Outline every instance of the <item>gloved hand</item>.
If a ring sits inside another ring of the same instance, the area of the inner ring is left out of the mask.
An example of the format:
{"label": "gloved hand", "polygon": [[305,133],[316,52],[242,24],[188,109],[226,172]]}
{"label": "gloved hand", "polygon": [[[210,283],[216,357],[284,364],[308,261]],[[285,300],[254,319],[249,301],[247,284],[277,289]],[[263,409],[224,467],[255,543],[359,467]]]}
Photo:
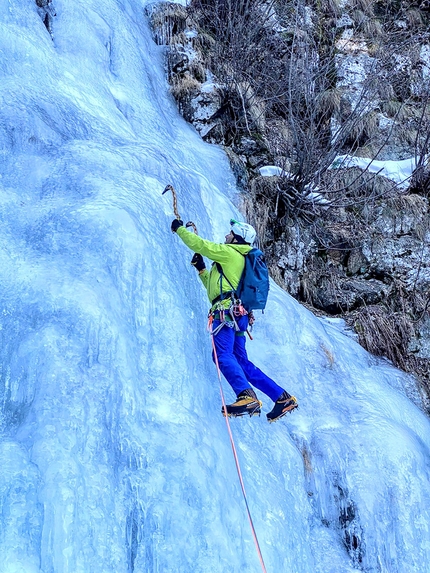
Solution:
{"label": "gloved hand", "polygon": [[199,272],[205,270],[206,267],[203,258],[201,254],[195,253],[191,261],[191,265],[195,266],[195,267]]}
{"label": "gloved hand", "polygon": [[175,219],[172,221],[171,228],[172,232],[176,232],[177,231],[179,227],[183,226],[183,221],[179,219]]}

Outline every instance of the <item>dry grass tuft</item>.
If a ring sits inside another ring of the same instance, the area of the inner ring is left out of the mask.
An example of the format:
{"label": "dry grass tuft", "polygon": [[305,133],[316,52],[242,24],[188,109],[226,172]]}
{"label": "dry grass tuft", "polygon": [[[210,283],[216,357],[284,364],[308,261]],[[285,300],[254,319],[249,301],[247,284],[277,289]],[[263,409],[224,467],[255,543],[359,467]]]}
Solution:
{"label": "dry grass tuft", "polygon": [[388,358],[395,366],[414,375],[420,384],[423,392],[423,400],[430,413],[430,361],[426,358],[421,358],[410,352],[409,347],[414,330],[414,324],[409,316],[400,312],[394,313],[380,307],[367,307],[353,313],[345,318],[358,334],[360,344],[367,350],[374,355]]}
{"label": "dry grass tuft", "polygon": [[359,142],[365,142],[374,138],[378,135],[379,131],[379,121],[378,116],[375,112],[371,112],[366,114],[359,118],[352,124],[349,137],[350,141]]}
{"label": "dry grass tuft", "polygon": [[322,0],[321,5],[322,11],[326,13],[327,14],[332,14],[330,15],[337,16],[340,12],[340,1],[338,0]]}
{"label": "dry grass tuft", "polygon": [[367,16],[373,15],[373,6],[374,0],[352,0],[351,5],[353,9],[361,11],[367,15],[369,15]]}
{"label": "dry grass tuft", "polygon": [[187,74],[181,77],[173,76],[172,80],[172,84],[170,90],[174,97],[179,101],[189,101],[198,91],[200,89],[201,83],[189,74]]}
{"label": "dry grass tuft", "polygon": [[[241,209],[244,213],[247,219],[256,229],[258,237],[262,238],[267,235],[269,228],[273,221],[273,197],[276,196],[278,177],[257,177],[251,181],[250,192],[242,194],[241,199]],[[255,200],[258,195],[258,201]]]}
{"label": "dry grass tuft", "polygon": [[406,15],[408,24],[411,29],[413,29],[420,28],[423,24],[423,19],[421,11],[417,9],[409,9]]}
{"label": "dry grass tuft", "polygon": [[[385,214],[392,217],[410,216],[415,220],[417,225],[424,226],[427,231],[429,222],[428,215],[428,204],[425,198],[418,195],[413,194],[411,195],[394,195],[388,198],[384,206]],[[421,238],[421,240],[424,239],[425,232]]]}
{"label": "dry grass tuft", "polygon": [[195,49],[205,54],[215,47],[216,43],[215,38],[210,34],[199,28],[198,36],[194,40]]}
{"label": "dry grass tuft", "polygon": [[365,199],[375,199],[379,197],[388,197],[394,193],[392,182],[384,177],[364,171],[356,167],[344,168],[330,171],[325,174],[324,181],[327,188],[333,196],[345,195],[350,198],[355,209],[360,211],[364,208],[366,203]]}
{"label": "dry grass tuft", "polygon": [[184,46],[190,43],[190,41],[187,37],[184,31],[174,34],[171,38],[169,43],[173,46],[177,45],[182,46]]}
{"label": "dry grass tuft", "polygon": [[192,76],[199,82],[204,83],[206,79],[206,71],[203,65],[198,59],[195,59],[190,62],[189,66],[189,70]]}
{"label": "dry grass tuft", "polygon": [[335,114],[340,114],[341,108],[341,100],[342,92],[341,88],[335,87],[320,93],[318,100],[318,105],[321,112],[328,116]]}
{"label": "dry grass tuft", "polygon": [[368,18],[362,25],[362,30],[366,37],[374,39],[383,35],[383,28],[381,23],[379,20],[372,18]]}
{"label": "dry grass tuft", "polygon": [[154,33],[154,39],[158,45],[167,45],[171,43],[175,35],[178,35],[185,30],[187,17],[187,13],[186,8],[179,4],[167,3],[156,8],[148,7],[147,12],[149,16]]}
{"label": "dry grass tuft", "polygon": [[351,16],[354,22],[357,27],[361,27],[366,20],[367,20],[367,16],[366,15],[362,10],[357,9],[353,11],[352,10]]}
{"label": "dry grass tuft", "polygon": [[395,99],[391,99],[386,101],[382,102],[381,106],[383,113],[387,115],[388,117],[393,118],[397,116],[401,111],[403,104]]}
{"label": "dry grass tuft", "polygon": [[167,23],[168,20],[171,19],[175,21],[185,21],[188,16],[187,11],[185,7],[179,4],[170,3],[166,3],[152,13],[152,22],[154,26],[161,26]]}
{"label": "dry grass tuft", "polygon": [[412,321],[405,315],[401,313],[389,312],[382,307],[375,306],[363,308],[352,314],[353,320],[352,324],[359,337],[360,344],[367,350],[374,355],[388,358],[393,364],[404,370],[408,370],[408,362],[406,357],[409,353],[408,348],[414,330]]}

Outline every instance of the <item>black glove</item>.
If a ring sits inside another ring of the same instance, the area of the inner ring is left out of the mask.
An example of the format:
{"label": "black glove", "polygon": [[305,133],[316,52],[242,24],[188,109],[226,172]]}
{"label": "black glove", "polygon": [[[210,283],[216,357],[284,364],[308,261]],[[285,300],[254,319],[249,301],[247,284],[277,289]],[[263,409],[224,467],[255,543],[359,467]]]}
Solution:
{"label": "black glove", "polygon": [[183,221],[179,219],[175,219],[172,221],[171,228],[172,232],[176,232],[177,231],[179,227],[183,226]]}
{"label": "black glove", "polygon": [[195,253],[191,261],[191,265],[195,266],[195,267],[199,272],[205,270],[206,267],[203,258],[201,254]]}

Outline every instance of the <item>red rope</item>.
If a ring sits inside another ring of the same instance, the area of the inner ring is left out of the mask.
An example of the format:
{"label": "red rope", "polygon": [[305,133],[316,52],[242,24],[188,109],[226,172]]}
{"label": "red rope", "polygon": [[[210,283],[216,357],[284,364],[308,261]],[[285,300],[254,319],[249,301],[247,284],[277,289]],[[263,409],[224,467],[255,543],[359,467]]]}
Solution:
{"label": "red rope", "polygon": [[212,344],[219,382],[222,403],[224,410],[227,427],[234,458],[239,479],[245,503],[253,537],[263,572],[267,573],[262,554],[256,533],[247,499],[244,483],[238,457],[237,452],[232,433],[227,412],[226,404],[221,381],[221,374],[213,335],[211,334]]}

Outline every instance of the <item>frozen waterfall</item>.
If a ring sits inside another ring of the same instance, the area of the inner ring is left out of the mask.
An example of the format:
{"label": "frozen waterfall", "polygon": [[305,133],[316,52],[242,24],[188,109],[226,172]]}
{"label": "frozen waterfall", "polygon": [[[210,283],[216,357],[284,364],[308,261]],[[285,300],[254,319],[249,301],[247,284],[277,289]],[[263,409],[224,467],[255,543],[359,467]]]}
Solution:
{"label": "frozen waterfall", "polygon": [[[219,388],[206,329],[208,302],[190,262],[192,254],[169,229],[173,215],[170,197],[160,195],[167,182],[178,190],[180,215],[195,221],[202,236],[222,242],[229,218],[237,214],[235,183],[222,149],[206,144],[178,114],[164,77],[162,49],[154,44],[144,14],[144,0],[54,0],[53,40],[42,22],[35,0],[3,0],[0,4],[0,276],[1,310],[0,573],[258,573],[261,569],[252,539],[220,404]],[[418,407],[419,398],[401,389],[414,383],[386,362],[371,357],[335,324],[317,318],[273,284],[267,310],[257,321],[248,347],[251,358],[299,399],[300,409],[272,426],[263,417],[231,421],[253,518],[268,573],[428,573],[430,565],[430,421]]]}

